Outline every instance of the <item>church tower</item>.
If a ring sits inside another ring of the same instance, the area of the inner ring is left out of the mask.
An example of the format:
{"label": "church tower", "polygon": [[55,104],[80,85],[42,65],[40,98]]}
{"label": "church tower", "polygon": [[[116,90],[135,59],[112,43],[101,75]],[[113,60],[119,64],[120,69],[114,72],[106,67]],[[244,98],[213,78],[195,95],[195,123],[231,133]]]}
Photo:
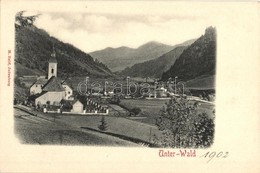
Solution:
{"label": "church tower", "polygon": [[53,53],[51,54],[51,58],[49,59],[48,74],[48,79],[49,79],[53,76],[57,77],[57,64],[56,55],[53,47]]}

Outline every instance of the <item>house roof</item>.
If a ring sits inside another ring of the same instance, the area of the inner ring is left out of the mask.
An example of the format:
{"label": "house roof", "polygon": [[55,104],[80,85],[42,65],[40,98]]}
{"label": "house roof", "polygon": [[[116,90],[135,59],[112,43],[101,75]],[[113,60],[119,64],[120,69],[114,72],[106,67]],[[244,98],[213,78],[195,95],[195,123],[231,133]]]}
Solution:
{"label": "house roof", "polygon": [[63,84],[65,83],[62,84],[63,88],[66,87],[70,88],[72,91],[72,88],[67,84]]}
{"label": "house roof", "polygon": [[43,84],[43,85],[49,80],[44,78],[40,78],[33,84]]}
{"label": "house roof", "polygon": [[62,86],[61,82],[57,77],[53,76],[52,76],[42,88],[43,91],[54,91],[58,92],[61,91],[65,91],[65,90]]}
{"label": "house roof", "polygon": [[72,106],[73,105],[78,102],[84,106],[84,105],[81,101],[77,100],[75,100],[72,102]]}
{"label": "house roof", "polygon": [[37,79],[30,87],[30,88],[36,84],[39,85],[44,85],[48,80],[49,79],[39,78],[41,79]]}

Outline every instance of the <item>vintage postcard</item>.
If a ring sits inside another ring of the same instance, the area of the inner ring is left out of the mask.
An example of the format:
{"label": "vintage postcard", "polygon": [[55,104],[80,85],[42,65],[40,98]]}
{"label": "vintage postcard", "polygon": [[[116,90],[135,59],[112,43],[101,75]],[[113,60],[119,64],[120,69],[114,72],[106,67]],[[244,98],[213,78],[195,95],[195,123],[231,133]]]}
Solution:
{"label": "vintage postcard", "polygon": [[260,107],[260,69],[260,7],[258,2],[195,2],[173,1],[6,1],[1,1],[1,72],[0,157],[0,172],[157,172],[260,172]]}

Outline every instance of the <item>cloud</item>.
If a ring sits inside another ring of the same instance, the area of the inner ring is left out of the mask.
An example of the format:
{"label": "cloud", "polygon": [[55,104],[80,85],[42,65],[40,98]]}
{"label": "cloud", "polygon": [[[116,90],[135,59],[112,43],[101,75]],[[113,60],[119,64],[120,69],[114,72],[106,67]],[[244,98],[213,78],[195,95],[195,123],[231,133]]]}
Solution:
{"label": "cloud", "polygon": [[85,29],[89,30],[88,31],[88,32],[99,33],[107,32],[107,31],[111,30],[113,21],[112,20],[107,18],[107,17],[99,15],[86,15],[83,20],[84,22]]}
{"label": "cloud", "polygon": [[190,39],[196,38],[203,34],[206,27],[210,25],[207,20],[193,16],[187,16],[163,14],[159,15],[157,14],[149,14],[145,15],[141,14],[126,14],[122,15],[111,13],[44,13],[36,20],[36,26],[45,30],[52,36],[56,37],[64,42],[70,43],[71,44],[86,52],[90,52],[108,47],[118,47],[122,46],[137,47],[149,41],[158,41],[167,44],[174,45]]}

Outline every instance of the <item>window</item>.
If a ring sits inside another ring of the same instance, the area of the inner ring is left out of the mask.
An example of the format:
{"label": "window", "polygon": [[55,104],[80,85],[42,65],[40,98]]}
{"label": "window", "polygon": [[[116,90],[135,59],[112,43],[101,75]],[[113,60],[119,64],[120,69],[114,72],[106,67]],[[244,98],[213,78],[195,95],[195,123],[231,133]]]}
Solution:
{"label": "window", "polygon": [[70,94],[70,91],[68,91],[68,94]]}
{"label": "window", "polygon": [[37,85],[36,86],[37,88]]}
{"label": "window", "polygon": [[54,73],[54,69],[51,69],[51,73],[53,74]]}

